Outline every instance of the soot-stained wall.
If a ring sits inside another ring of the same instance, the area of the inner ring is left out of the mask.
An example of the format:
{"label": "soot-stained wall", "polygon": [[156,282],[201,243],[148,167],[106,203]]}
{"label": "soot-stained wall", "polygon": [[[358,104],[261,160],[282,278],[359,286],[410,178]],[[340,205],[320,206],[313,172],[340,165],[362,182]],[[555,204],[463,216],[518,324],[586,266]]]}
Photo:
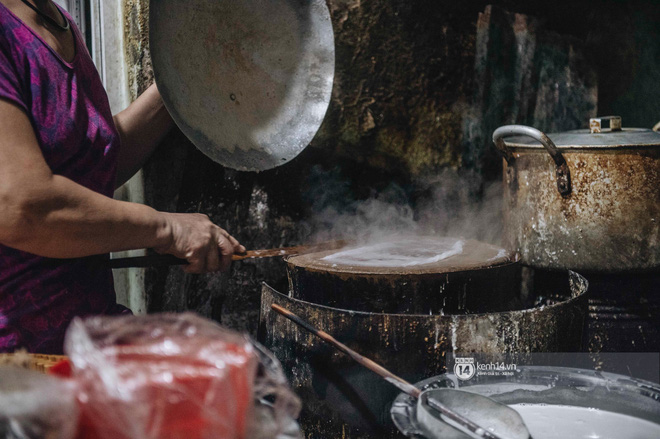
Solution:
{"label": "soot-stained wall", "polygon": [[[428,192],[429,178],[448,168],[460,173],[469,171],[487,181],[498,180],[501,163],[488,139],[493,129],[505,123],[527,123],[552,132],[586,126],[589,115],[618,112],[628,126],[650,126],[660,118],[659,8],[651,2],[587,1],[563,6],[551,2],[508,0],[487,9],[488,1],[328,0],[336,39],[336,68],[334,89],[326,119],[311,145],[291,162],[275,170],[250,174],[226,169],[205,157],[175,128],[144,171],[147,203],[161,210],[205,213],[251,249],[297,244],[311,238],[310,220],[316,209],[333,204],[338,209],[397,185],[399,197],[413,209]],[[256,332],[260,286],[264,280],[280,289],[286,288],[285,265],[280,259],[235,262],[230,275],[186,275],[178,268],[148,270],[146,278],[149,311],[196,311],[231,327]],[[125,0],[126,43],[132,90],[135,96],[152,82],[148,43],[148,1]]]}

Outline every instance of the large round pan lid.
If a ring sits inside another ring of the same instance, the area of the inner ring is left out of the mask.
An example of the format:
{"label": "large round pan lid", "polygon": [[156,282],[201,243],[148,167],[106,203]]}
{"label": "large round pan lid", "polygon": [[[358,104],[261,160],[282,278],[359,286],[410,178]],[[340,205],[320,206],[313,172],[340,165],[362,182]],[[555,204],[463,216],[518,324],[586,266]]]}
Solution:
{"label": "large round pan lid", "polygon": [[155,78],[166,107],[181,130],[206,155],[222,165],[240,170],[261,171],[280,165],[294,158],[309,144],[322,122],[329,103],[334,73],[334,37],[328,9],[324,0],[152,0],[150,8],[150,40]]}

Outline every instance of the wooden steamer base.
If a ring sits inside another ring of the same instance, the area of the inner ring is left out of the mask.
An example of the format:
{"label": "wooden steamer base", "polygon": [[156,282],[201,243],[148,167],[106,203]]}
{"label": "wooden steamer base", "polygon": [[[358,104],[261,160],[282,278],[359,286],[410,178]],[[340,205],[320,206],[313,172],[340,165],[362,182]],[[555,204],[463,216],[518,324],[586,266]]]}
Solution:
{"label": "wooden steamer base", "polygon": [[[519,283],[519,267],[517,255],[504,251],[498,247],[472,240],[466,240],[461,253],[435,263],[402,267],[363,266],[338,264],[323,259],[339,251],[333,250],[290,257],[287,261],[290,292],[291,297],[308,302],[350,310],[383,313],[426,314],[440,314],[490,312],[510,309],[517,306],[518,294],[516,287]],[[419,241],[438,240],[432,237],[422,237]]]}
{"label": "wooden steamer base", "polygon": [[494,247],[474,241],[467,241],[461,259],[458,255],[432,266],[400,268],[333,266],[322,259],[331,252],[316,253],[289,258],[290,295],[281,294],[264,284],[258,337],[280,360],[294,389],[304,402],[300,422],[307,438],[380,438],[401,437],[392,424],[388,410],[399,391],[320,340],[270,310],[273,303],[283,306],[362,354],[374,360],[410,382],[415,382],[444,372],[446,353],[566,352],[580,350],[587,304],[585,294],[588,284],[578,275],[564,276],[564,285],[555,292],[556,299],[552,304],[524,309],[519,300],[520,291],[518,259],[509,253],[488,263],[478,262],[477,255],[488,254]]}

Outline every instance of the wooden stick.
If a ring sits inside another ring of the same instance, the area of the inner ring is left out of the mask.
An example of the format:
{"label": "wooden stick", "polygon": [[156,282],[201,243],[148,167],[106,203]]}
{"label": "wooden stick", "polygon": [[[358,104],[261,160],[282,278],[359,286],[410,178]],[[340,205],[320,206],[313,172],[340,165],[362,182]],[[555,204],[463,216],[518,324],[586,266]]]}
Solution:
{"label": "wooden stick", "polygon": [[348,245],[350,241],[344,240],[337,240],[333,241],[329,241],[316,244],[277,248],[271,249],[253,250],[247,251],[242,254],[234,254],[231,259],[234,261],[249,259],[271,257],[284,256],[336,249],[342,248]]}
{"label": "wooden stick", "polygon": [[297,324],[348,355],[354,360],[361,365],[377,374],[398,388],[403,392],[414,398],[419,398],[421,391],[410,383],[394,374],[380,365],[356,352],[337,340],[329,334],[323,331],[317,329],[290,311],[276,304],[272,304],[270,308]]}
{"label": "wooden stick", "polygon": [[[271,257],[286,256],[304,253],[329,250],[342,248],[349,244],[349,241],[343,240],[336,240],[310,245],[305,245],[270,249],[252,250],[239,254],[232,255],[232,261],[238,261],[248,259],[266,258]],[[171,255],[149,255],[147,256],[131,257],[110,259],[108,262],[103,264],[103,268],[110,268],[114,269],[140,267],[159,267],[179,265],[186,265],[189,263],[185,260]]]}
{"label": "wooden stick", "polygon": [[[412,384],[394,374],[380,365],[356,352],[337,340],[329,334],[316,328],[287,309],[277,304],[271,304],[272,309],[323,340],[348,355],[359,364],[372,371],[380,376],[403,392],[416,399],[419,398],[422,392]],[[491,439],[503,439],[498,435],[482,428],[469,419],[455,412],[433,398],[427,398],[427,402],[430,407],[450,419],[458,425],[467,430],[472,437]]]}

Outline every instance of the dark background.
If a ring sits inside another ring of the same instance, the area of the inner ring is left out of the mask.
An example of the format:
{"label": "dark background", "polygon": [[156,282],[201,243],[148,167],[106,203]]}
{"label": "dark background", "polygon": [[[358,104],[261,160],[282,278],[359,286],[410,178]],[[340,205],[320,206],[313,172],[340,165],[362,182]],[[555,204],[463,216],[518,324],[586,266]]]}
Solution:
{"label": "dark background", "polygon": [[[493,129],[508,123],[524,123],[548,132],[587,127],[589,116],[616,114],[622,116],[624,126],[651,128],[660,118],[660,5],[654,1],[581,1],[562,3],[542,1],[481,1],[329,0],[336,40],[336,72],[332,100],[324,123],[311,145],[291,162],[275,170],[256,174],[228,170],[204,157],[175,129],[145,170],[146,202],[162,210],[205,213],[252,249],[298,244],[313,239],[324,218],[318,212],[352,213],[360,200],[375,199],[405,206],[416,212],[439,192],[450,193],[457,187],[446,176],[470,177],[469,197],[479,200],[490,183],[500,179],[501,163],[489,139]],[[230,275],[185,275],[177,268],[148,270],[146,277],[149,312],[193,310],[235,328],[256,332],[260,285],[264,280],[280,289],[286,288],[284,262],[277,260],[235,262]],[[128,51],[135,73],[130,78],[137,93],[147,87],[153,79],[146,45],[149,26],[144,19],[148,6],[141,2],[128,1],[125,14],[129,24]],[[480,17],[490,3],[495,6]]]}

